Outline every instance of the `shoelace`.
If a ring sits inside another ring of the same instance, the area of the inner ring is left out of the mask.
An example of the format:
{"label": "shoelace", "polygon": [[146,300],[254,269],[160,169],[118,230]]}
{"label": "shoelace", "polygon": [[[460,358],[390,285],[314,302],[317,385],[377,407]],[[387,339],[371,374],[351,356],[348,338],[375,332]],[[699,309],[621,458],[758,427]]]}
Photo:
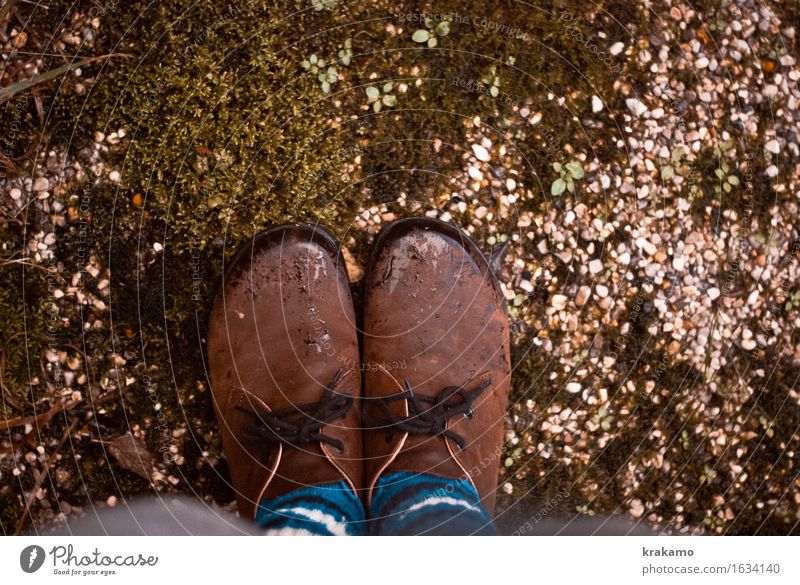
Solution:
{"label": "shoelace", "polygon": [[[435,396],[431,397],[419,395],[415,393],[410,382],[406,379],[404,392],[378,398],[376,402],[385,417],[383,421],[377,423],[373,422],[369,426],[378,427],[391,427],[410,434],[423,435],[443,436],[455,442],[462,451],[467,448],[466,442],[463,437],[447,428],[448,420],[460,414],[469,419],[473,418],[472,402],[491,384],[491,380],[487,380],[470,389],[460,386],[447,386]],[[409,416],[398,416],[391,413],[390,402],[407,399],[409,412]]]}
{"label": "shoelace", "polygon": [[335,388],[343,376],[339,369],[326,387],[323,395],[319,402],[293,406],[285,409],[274,411],[264,411],[260,405],[254,404],[248,408],[238,404],[235,408],[253,416],[255,420],[243,427],[243,437],[248,440],[264,441],[270,444],[281,444],[289,446],[321,442],[332,446],[340,452],[344,451],[344,444],[339,440],[322,434],[321,430],[329,424],[345,417],[352,407],[354,401],[352,396],[336,393]]}

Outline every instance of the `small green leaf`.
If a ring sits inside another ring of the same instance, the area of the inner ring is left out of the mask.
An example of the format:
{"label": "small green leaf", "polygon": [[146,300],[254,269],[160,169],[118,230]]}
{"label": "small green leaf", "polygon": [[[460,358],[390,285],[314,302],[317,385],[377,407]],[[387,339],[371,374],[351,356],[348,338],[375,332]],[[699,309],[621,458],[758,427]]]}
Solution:
{"label": "small green leaf", "polygon": [[732,189],[732,186],[728,183],[727,182],[723,184],[723,189],[726,193],[730,193]]}
{"label": "small green leaf", "polygon": [[382,103],[388,107],[394,107],[396,104],[396,97],[391,94],[387,94],[382,97]]}
{"label": "small green leaf", "polygon": [[376,101],[373,105],[373,109],[375,113],[376,113],[380,112],[382,108],[382,104],[381,101]]}
{"label": "small green leaf", "polygon": [[367,97],[371,100],[376,100],[380,96],[380,92],[377,87],[370,86],[365,89]]}
{"label": "small green leaf", "polygon": [[494,86],[492,86],[489,90],[489,92],[492,97],[496,97],[499,95],[499,91],[498,87]]}
{"label": "small green leaf", "polygon": [[331,87],[329,82],[324,80],[321,84],[321,88],[324,93],[329,93]]}
{"label": "small green leaf", "polygon": [[450,31],[450,23],[447,21],[442,21],[437,25],[435,29],[435,33],[439,36],[446,36]]}
{"label": "small green leaf", "polygon": [[662,167],[661,172],[661,176],[662,180],[667,180],[671,179],[674,175],[674,170],[671,166],[667,165],[666,165]]}
{"label": "small green leaf", "polygon": [[438,42],[438,41],[436,36],[432,36],[427,40],[427,45],[429,48],[433,48],[437,46]]}
{"label": "small green leaf", "polygon": [[715,168],[715,174],[718,179],[722,180],[724,177],[724,173],[721,168],[717,168],[716,170]]}
{"label": "small green leaf", "polygon": [[575,186],[573,181],[571,177],[568,176],[566,179],[567,190],[571,193],[575,193]]}
{"label": "small green leaf", "polygon": [[575,179],[580,179],[584,177],[584,171],[580,163],[576,161],[572,161],[565,165],[567,170],[571,176]]}
{"label": "small green leaf", "polygon": [[393,87],[394,87],[392,82],[387,82],[383,87],[382,89],[383,93],[388,93],[392,91]]}
{"label": "small green leaf", "polygon": [[739,178],[735,175],[732,175],[727,178],[728,183],[729,183],[734,186],[739,186],[740,182]]}
{"label": "small green leaf", "polygon": [[553,168],[556,172],[562,172],[563,168],[560,162],[555,162],[551,164]]}
{"label": "small green leaf", "polygon": [[413,34],[412,39],[414,42],[421,43],[428,41],[430,36],[429,31],[423,29],[419,29]]}
{"label": "small green leaf", "polygon": [[[555,196],[559,196],[564,192],[566,188],[566,184],[563,179],[559,178],[554,181],[551,186],[551,195]],[[559,163],[554,163],[557,164]]]}

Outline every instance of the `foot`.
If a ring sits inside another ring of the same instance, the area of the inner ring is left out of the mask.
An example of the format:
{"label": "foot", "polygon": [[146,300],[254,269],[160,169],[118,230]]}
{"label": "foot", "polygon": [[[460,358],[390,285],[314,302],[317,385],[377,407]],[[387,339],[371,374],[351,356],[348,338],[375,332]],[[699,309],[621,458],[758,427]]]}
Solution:
{"label": "foot", "polygon": [[368,427],[363,451],[366,460],[367,504],[380,477],[400,470],[471,481],[487,510],[493,510],[503,439],[503,424],[510,382],[509,334],[505,303],[498,284],[483,254],[467,236],[450,224],[426,218],[413,218],[390,223],[376,241],[366,283],[364,318],[365,421]]}
{"label": "foot", "polygon": [[362,449],[359,404],[361,382],[359,353],[354,313],[344,261],[334,237],[316,225],[285,225],[260,233],[238,253],[227,270],[211,314],[208,338],[208,356],[215,409],[241,516],[253,518],[261,499],[276,497],[305,486],[344,481],[355,494],[362,481]]}

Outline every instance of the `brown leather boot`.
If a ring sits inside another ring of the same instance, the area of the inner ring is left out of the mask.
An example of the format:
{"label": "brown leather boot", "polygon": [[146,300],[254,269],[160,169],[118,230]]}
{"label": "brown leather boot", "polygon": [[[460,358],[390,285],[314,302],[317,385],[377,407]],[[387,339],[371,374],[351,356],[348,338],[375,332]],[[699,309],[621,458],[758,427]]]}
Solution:
{"label": "brown leather boot", "polygon": [[215,301],[209,324],[208,356],[215,409],[241,516],[253,518],[262,497],[273,498],[300,487],[344,480],[354,492],[363,485],[362,434],[358,400],[361,386],[359,351],[353,306],[345,264],[334,237],[318,226],[293,224],[276,227],[258,235],[240,250],[227,270],[222,287]]}
{"label": "brown leather boot", "polygon": [[407,471],[471,481],[487,510],[493,510],[503,438],[503,425],[510,383],[509,331],[504,297],[484,255],[464,233],[450,224],[428,218],[411,218],[394,222],[382,231],[375,244],[366,282],[364,317],[365,422],[369,428],[364,440],[368,505],[378,478],[388,473]]}

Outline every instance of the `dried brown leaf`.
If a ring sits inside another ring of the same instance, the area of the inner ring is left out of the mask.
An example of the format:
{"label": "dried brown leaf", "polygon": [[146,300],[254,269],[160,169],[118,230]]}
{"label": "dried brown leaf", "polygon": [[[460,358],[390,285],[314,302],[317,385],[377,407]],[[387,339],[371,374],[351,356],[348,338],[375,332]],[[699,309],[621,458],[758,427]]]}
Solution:
{"label": "dried brown leaf", "polygon": [[132,433],[129,431],[125,434],[113,439],[102,441],[102,443],[108,450],[122,468],[135,473],[139,475],[145,479],[150,480],[150,475],[154,464],[153,459],[144,442],[141,438],[134,437]]}

